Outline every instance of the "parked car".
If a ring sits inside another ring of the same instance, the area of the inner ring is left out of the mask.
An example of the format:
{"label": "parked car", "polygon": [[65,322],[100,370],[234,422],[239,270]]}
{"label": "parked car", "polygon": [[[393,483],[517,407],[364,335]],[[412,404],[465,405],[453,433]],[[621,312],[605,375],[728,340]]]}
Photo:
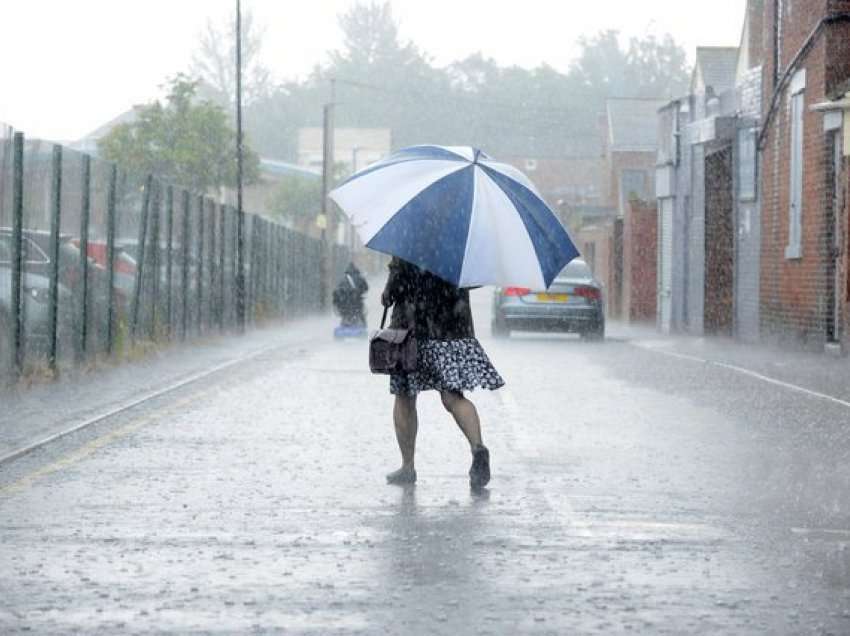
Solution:
{"label": "parked car", "polygon": [[[47,231],[23,229],[23,249],[25,257],[25,271],[47,277],[50,275],[51,263],[49,256],[51,249],[51,233]],[[82,273],[80,265],[80,252],[78,246],[74,243],[77,239],[67,234],[59,234],[59,282],[73,292],[75,295],[82,281]],[[105,293],[105,269],[98,265],[90,256],[88,260],[89,283],[88,287],[89,293],[94,296]],[[3,226],[0,230],[0,236],[11,237],[11,229]]]}
{"label": "parked car", "polygon": [[[182,284],[183,248],[180,243],[173,243],[171,252],[172,264],[172,282],[177,288]],[[133,239],[123,239],[116,242],[116,249],[118,249],[134,262],[133,272],[135,273],[135,265],[138,261],[138,242]],[[167,271],[168,249],[166,243],[161,243],[157,254],[160,270],[160,284],[165,285],[167,281]],[[197,261],[194,252],[190,251],[187,261],[188,265],[188,277],[191,285],[197,274]],[[145,267],[148,268],[151,252],[149,246],[146,246],[146,256]]]}
{"label": "parked car", "polygon": [[[81,314],[79,304],[79,291],[83,279],[80,264],[80,250],[74,243],[75,238],[67,234],[60,234],[59,239],[58,278],[60,284],[70,292],[70,298],[60,301],[60,308],[64,313],[65,306],[70,306],[73,311],[69,312],[75,322]],[[51,269],[50,248],[51,235],[49,231],[23,229],[23,238],[24,269],[27,274],[34,274],[49,279]],[[107,278],[106,270],[89,257],[87,270],[89,303],[89,308],[106,307]],[[94,326],[103,333],[105,331],[106,311],[96,311],[90,319],[95,321]],[[11,241],[11,229],[7,227],[0,227],[0,236]]]}
{"label": "parked car", "polygon": [[[115,301],[119,311],[128,311],[131,303],[135,286],[135,280],[137,264],[134,258],[121,246],[116,245],[114,249],[114,280],[113,285]],[[101,268],[108,274],[107,251],[106,241],[100,240],[88,240],[88,256]],[[73,243],[79,250],[79,243],[75,238]]]}
{"label": "parked car", "polygon": [[[27,348],[37,352],[46,352],[49,341],[50,329],[48,312],[49,304],[49,279],[45,276],[26,271],[26,266],[22,276],[21,298],[23,303],[24,335]],[[14,311],[12,300],[11,249],[10,236],[0,233],[0,364],[8,360],[9,335],[10,321]],[[59,300],[58,308],[59,312],[58,321],[59,327],[70,324],[68,315],[71,305],[71,292],[61,283],[58,288]],[[25,265],[29,254],[25,251],[24,255]]]}
{"label": "parked car", "polygon": [[535,290],[517,287],[497,288],[494,293],[491,330],[495,337],[508,337],[513,330],[538,331],[553,331],[577,333],[586,339],[603,339],[605,331],[605,323],[602,284],[595,280],[586,262],[577,258],[565,267],[547,290]]}

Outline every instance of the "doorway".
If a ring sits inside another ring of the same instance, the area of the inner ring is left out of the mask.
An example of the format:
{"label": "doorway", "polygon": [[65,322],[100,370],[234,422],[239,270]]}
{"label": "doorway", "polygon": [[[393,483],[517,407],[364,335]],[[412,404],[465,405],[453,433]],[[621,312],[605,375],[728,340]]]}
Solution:
{"label": "doorway", "polygon": [[842,226],[841,212],[843,207],[841,182],[842,172],[842,130],[830,132],[827,138],[827,149],[830,167],[827,173],[827,186],[829,195],[827,199],[827,243],[829,254],[827,259],[826,280],[827,297],[826,301],[826,339],[828,343],[837,343],[841,340],[842,310],[842,285],[839,274],[840,270]]}
{"label": "doorway", "polygon": [[732,336],[734,320],[734,245],[732,148],[727,147],[707,156],[705,164],[705,279],[704,330],[706,334]]}

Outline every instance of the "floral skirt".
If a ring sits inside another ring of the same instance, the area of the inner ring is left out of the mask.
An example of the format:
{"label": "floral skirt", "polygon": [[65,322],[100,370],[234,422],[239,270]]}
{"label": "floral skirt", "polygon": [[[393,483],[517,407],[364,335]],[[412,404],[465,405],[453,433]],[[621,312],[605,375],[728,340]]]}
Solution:
{"label": "floral skirt", "polygon": [[476,337],[453,340],[418,340],[418,351],[417,372],[397,374],[390,376],[390,392],[394,394],[415,395],[420,391],[431,390],[462,392],[479,388],[494,390],[504,386],[505,382],[493,366]]}

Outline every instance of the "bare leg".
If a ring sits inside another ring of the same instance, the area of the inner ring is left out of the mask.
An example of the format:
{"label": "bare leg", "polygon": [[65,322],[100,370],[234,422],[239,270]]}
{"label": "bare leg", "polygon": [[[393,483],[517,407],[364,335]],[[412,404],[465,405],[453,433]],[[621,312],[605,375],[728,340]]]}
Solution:
{"label": "bare leg", "polygon": [[452,415],[461,430],[467,439],[472,449],[482,445],[482,437],[479,417],[476,409],[473,403],[465,397],[462,393],[449,391],[442,391],[441,396],[442,402],[447,411]]}
{"label": "bare leg", "polygon": [[469,442],[473,457],[473,461],[469,471],[471,489],[478,491],[490,482],[490,474],[489,451],[482,443],[480,421],[474,404],[458,392],[441,392],[442,401],[446,409],[451,413],[459,427]]}
{"label": "bare leg", "polygon": [[386,480],[390,483],[414,483],[417,479],[414,465],[415,445],[418,428],[418,418],[416,408],[416,396],[396,395],[393,412],[396,437],[402,457],[402,468],[388,475]]}

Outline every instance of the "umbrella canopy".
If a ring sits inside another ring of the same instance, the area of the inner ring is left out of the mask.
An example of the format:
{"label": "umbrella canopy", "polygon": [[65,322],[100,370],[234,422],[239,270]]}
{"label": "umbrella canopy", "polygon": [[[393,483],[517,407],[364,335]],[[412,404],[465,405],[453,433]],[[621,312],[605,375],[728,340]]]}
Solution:
{"label": "umbrella canopy", "polygon": [[566,231],[528,178],[513,166],[491,160],[487,155],[471,147],[448,147],[427,145],[403,149],[353,175],[329,195],[349,217],[367,247],[411,262],[459,287],[487,285],[512,285],[546,289],[564,266],[577,256],[578,252]]}

